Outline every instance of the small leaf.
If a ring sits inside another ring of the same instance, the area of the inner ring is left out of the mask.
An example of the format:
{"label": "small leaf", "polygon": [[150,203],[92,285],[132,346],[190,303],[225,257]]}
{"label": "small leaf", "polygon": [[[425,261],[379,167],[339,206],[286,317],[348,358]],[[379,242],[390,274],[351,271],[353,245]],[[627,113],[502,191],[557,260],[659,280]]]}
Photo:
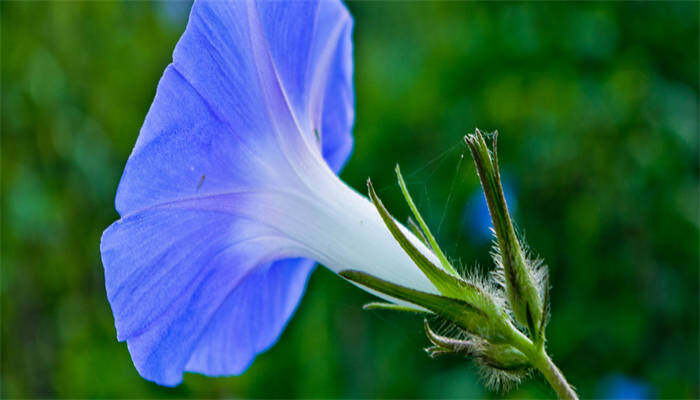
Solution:
{"label": "small leaf", "polygon": [[399,165],[397,164],[395,169],[399,185],[402,191],[403,195],[411,210],[423,231],[428,242],[433,251],[440,261],[443,268],[453,276],[458,276],[456,271],[449,262],[444,254],[438,244],[418,210],[407,188],[404,180],[400,171]]}

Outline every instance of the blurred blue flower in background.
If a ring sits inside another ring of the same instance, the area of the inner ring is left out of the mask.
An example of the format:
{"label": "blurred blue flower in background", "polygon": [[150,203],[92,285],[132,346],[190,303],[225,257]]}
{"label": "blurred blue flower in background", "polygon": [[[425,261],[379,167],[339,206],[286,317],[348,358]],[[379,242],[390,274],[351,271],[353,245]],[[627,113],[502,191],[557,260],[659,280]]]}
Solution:
{"label": "blurred blue flower in background", "polygon": [[187,17],[192,5],[192,0],[179,0],[177,1],[157,1],[152,3],[155,13],[161,22],[169,26],[178,26],[187,21]]}
{"label": "blurred blue flower in background", "polygon": [[[471,195],[465,204],[463,209],[462,226],[462,231],[471,237],[476,242],[486,242],[492,240],[494,236],[492,232],[493,225],[486,200],[484,196],[483,189],[479,186]],[[508,179],[504,176],[502,184],[509,212],[514,216],[517,211],[517,199],[514,188]]]}
{"label": "blurred blue flower in background", "polygon": [[622,374],[612,374],[603,379],[600,384],[598,390],[600,398],[611,399],[640,400],[654,398],[655,396],[651,385],[643,381],[626,376]]}

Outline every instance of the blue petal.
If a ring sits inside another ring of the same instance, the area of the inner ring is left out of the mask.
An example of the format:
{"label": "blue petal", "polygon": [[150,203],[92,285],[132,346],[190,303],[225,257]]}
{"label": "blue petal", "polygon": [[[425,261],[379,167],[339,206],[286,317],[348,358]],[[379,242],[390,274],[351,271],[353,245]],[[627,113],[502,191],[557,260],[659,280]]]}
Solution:
{"label": "blue petal", "polygon": [[198,2],[194,4],[186,30],[175,48],[172,64],[166,68],[154,99],[122,177],[115,204],[122,218],[104,231],[101,246],[108,298],[113,310],[119,340],[126,340],[136,368],[146,378],[165,385],[179,384],[184,370],[214,375],[241,374],[257,355],[276,341],[299,301],[314,262],[291,257],[289,242],[276,231],[257,222],[252,212],[243,212],[247,204],[240,194],[300,184],[296,175],[287,172],[310,151],[319,151],[334,171],[341,169],[351,151],[353,114],[351,18],[340,1],[300,2]]}
{"label": "blue petal", "polygon": [[[288,259],[275,262],[268,267],[264,266],[254,270],[229,296],[219,309],[204,333],[199,346],[192,355],[187,365],[187,370],[213,375],[239,374],[246,370],[256,354],[269,348],[276,342],[281,331],[297,305],[299,297],[303,294],[308,276],[315,264],[309,259]],[[256,296],[255,293],[265,293],[266,297]],[[238,336],[243,340],[230,340]]]}
{"label": "blue petal", "polygon": [[[331,167],[337,172],[345,162],[352,148],[351,128],[354,120],[354,95],[352,85],[352,48],[351,39],[352,23],[345,8],[332,1],[287,3],[273,1],[259,4],[260,18],[267,37],[276,37],[282,40],[270,42],[270,54],[284,85],[285,93],[291,103],[298,112],[299,119],[310,124],[309,131],[317,130],[323,141],[323,154]],[[294,56],[290,56],[291,52],[307,55],[303,61]],[[314,20],[315,24],[299,24],[299,20]],[[295,7],[295,12],[288,12],[288,7]],[[301,29],[289,29],[297,25],[302,25]],[[318,40],[318,38],[332,38],[329,40]]]}
{"label": "blue petal", "polygon": [[286,250],[293,245],[274,230],[236,216],[234,207],[226,210],[225,205],[238,203],[236,198],[216,198],[209,201],[186,202],[161,206],[121,219],[108,228],[103,235],[101,250],[104,265],[108,298],[113,309],[119,340],[127,340],[134,364],[143,377],[165,385],[173,385],[181,382],[183,370],[219,375],[242,373],[257,354],[273,344],[296,307],[313,264],[310,260],[294,259],[273,261],[286,258]]}
{"label": "blue petal", "polygon": [[160,82],[154,101],[144,123],[136,145],[125,168],[116,197],[116,208],[122,216],[137,212],[152,206],[179,200],[264,186],[277,180],[278,171],[284,170],[284,158],[275,143],[265,143],[265,135],[258,135],[241,124],[236,125],[225,123],[213,112],[204,98],[200,96],[176,69],[171,65],[166,70]]}
{"label": "blue petal", "polygon": [[352,150],[353,142],[351,131],[354,120],[354,95],[352,83],[352,53],[351,34],[352,26],[349,22],[345,27],[330,68],[328,84],[326,88],[321,110],[315,110],[316,118],[320,118],[320,122],[316,121],[316,126],[322,126],[321,132],[323,143],[323,156],[334,171],[338,172],[346,162]]}

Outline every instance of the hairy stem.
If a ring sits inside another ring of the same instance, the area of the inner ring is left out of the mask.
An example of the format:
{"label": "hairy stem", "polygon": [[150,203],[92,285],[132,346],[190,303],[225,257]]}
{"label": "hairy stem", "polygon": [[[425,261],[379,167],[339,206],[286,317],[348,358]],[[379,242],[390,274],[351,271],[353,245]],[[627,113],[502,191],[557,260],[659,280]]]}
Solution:
{"label": "hairy stem", "polygon": [[535,360],[531,360],[535,366],[543,375],[550,385],[561,399],[578,399],[577,395],[562,373],[547,354],[541,349]]}
{"label": "hairy stem", "polygon": [[528,358],[533,366],[540,371],[560,399],[573,400],[578,400],[578,397],[573,388],[568,382],[561,371],[553,362],[542,346],[533,342],[515,327],[511,325],[510,340],[513,346],[524,353]]}

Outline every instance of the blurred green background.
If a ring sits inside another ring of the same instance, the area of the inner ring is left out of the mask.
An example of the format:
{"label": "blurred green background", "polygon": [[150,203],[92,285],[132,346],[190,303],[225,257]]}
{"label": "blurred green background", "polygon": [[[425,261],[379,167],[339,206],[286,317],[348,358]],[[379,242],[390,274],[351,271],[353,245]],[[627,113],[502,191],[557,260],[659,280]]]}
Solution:
{"label": "blurred green background", "polygon": [[[473,127],[500,131],[500,160],[508,180],[517,224],[535,252],[551,265],[552,309],[548,346],[552,356],[584,397],[629,397],[697,398],[700,394],[698,340],[699,281],[698,164],[698,3],[573,3],[355,2],[348,4],[355,19],[356,146],[342,177],[360,191],[370,175],[397,218],[409,215],[393,178],[393,165],[399,161],[422,210],[450,256],[469,268],[489,269],[489,243],[479,225],[479,191],[473,165],[460,140]],[[422,350],[427,344],[419,318],[360,310],[371,297],[318,267],[298,310],[276,346],[260,356],[243,376],[217,379],[188,374],[180,387],[162,388],[138,377],[124,343],[117,343],[98,249],[101,232],[118,217],[112,205],[119,178],[174,45],[186,25],[188,2],[0,2],[2,21],[2,397],[405,397],[495,398],[502,395],[483,390],[473,364],[460,358],[429,359]],[[506,395],[515,398],[552,396],[539,376]]]}

